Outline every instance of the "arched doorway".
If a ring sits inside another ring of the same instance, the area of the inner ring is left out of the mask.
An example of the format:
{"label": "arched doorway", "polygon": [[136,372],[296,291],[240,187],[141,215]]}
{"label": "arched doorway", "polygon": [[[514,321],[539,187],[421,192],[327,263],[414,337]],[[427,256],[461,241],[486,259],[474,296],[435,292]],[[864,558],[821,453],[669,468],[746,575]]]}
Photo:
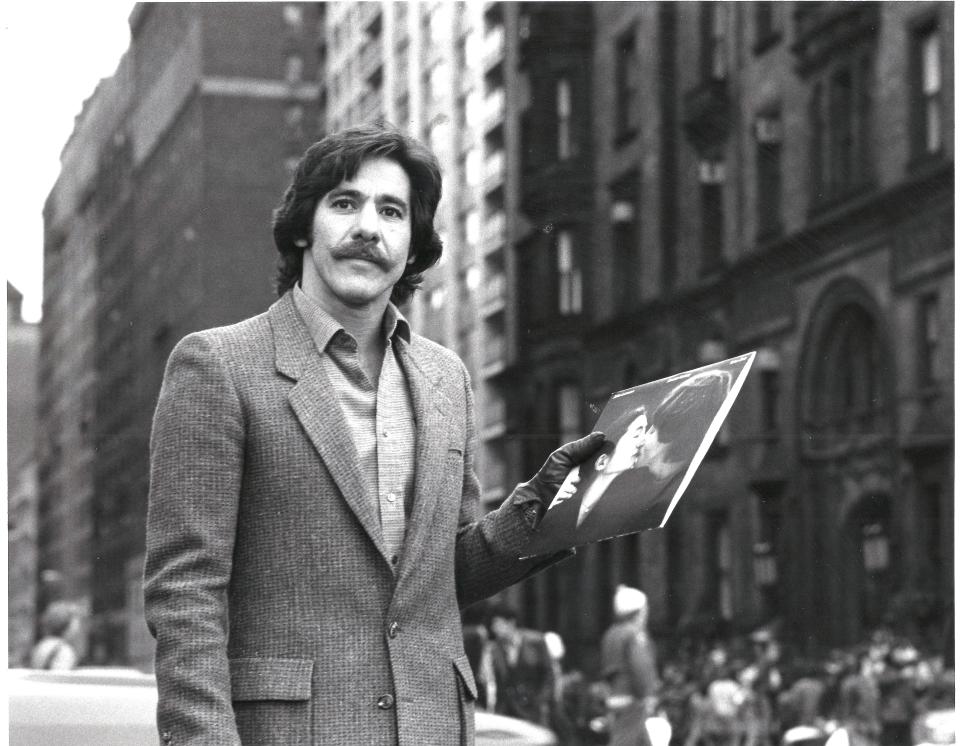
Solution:
{"label": "arched doorway", "polygon": [[796,543],[804,578],[799,605],[829,611],[827,618],[817,620],[817,629],[807,630],[822,644],[848,644],[858,641],[882,620],[894,585],[897,545],[890,496],[896,493],[895,404],[893,363],[881,311],[863,285],[845,278],[827,288],[817,304],[806,333],[798,380],[800,427],[798,433],[800,502],[796,514],[788,518],[803,539]]}

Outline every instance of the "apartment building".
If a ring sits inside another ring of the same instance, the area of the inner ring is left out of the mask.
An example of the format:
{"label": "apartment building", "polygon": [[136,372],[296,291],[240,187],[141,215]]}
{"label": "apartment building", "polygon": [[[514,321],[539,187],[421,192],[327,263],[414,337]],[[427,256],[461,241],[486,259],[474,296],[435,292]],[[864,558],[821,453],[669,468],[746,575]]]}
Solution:
{"label": "apartment building", "polygon": [[758,350],[756,365],[720,436],[666,528],[587,547],[578,557],[528,582],[519,593],[529,624],[560,631],[577,660],[587,661],[610,617],[611,592],[618,582],[637,584],[651,595],[653,627],[666,645],[775,624],[789,641],[809,647],[854,643],[881,623],[942,639],[953,598],[953,14],[945,3],[711,3],[524,3],[519,74],[527,76],[532,93],[522,141],[521,206],[534,228],[514,244],[519,351],[511,369],[510,429],[528,472],[558,443],[589,428],[612,391],[749,350]]}
{"label": "apartment building", "polygon": [[45,285],[40,366],[39,451],[39,577],[41,601],[67,596],[89,609],[89,662],[150,664],[153,648],[143,620],[141,593],[150,424],[167,356],[175,343],[190,331],[233,322],[262,311],[275,297],[270,279],[277,259],[270,228],[271,214],[302,151],[318,136],[321,116],[317,79],[321,61],[317,42],[324,6],[304,3],[143,3],[130,16],[132,43],[114,76],[104,80],[86,103],[61,157],[62,170],[46,204]]}

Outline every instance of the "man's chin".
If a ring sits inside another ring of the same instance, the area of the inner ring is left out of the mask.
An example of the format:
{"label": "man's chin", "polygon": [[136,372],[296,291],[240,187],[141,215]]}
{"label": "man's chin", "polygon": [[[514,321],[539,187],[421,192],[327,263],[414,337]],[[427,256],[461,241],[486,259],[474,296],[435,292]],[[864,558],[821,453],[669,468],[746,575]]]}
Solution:
{"label": "man's chin", "polygon": [[[340,300],[347,307],[355,309],[362,309],[378,303],[383,300],[385,292],[371,292],[356,291],[354,292],[347,292],[340,294]],[[387,299],[390,292],[386,292]]]}

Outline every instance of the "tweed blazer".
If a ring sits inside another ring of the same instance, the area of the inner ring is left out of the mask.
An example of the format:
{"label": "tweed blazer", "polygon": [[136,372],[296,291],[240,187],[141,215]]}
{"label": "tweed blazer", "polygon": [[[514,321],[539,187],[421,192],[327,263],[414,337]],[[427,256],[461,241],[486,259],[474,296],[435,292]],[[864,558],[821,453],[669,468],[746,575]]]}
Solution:
{"label": "tweed blazer", "polygon": [[472,743],[475,682],[463,648],[459,608],[501,590],[553,561],[528,562],[516,560],[532,530],[522,516],[527,491],[515,491],[499,509],[481,516],[474,464],[476,440],[471,389],[463,363],[451,352],[415,334],[395,345],[409,385],[416,421],[416,457],[412,512],[398,566],[392,571],[381,536],[376,502],[366,494],[347,424],[307,328],[287,293],[263,314],[232,325],[186,336],[171,353],[153,421],[144,595],[148,625],[157,642],[158,728],[164,744],[398,744],[414,746]]}

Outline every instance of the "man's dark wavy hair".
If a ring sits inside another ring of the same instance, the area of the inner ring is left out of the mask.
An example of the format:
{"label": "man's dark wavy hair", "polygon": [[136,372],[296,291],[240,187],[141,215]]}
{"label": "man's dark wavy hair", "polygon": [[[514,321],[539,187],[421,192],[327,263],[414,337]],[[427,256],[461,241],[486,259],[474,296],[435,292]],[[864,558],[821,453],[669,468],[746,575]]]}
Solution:
{"label": "man's dark wavy hair", "polygon": [[682,381],[667,394],[650,417],[650,424],[657,429],[659,441],[667,445],[667,458],[674,461],[692,458],[700,444],[703,437],[731,389],[733,378],[729,371],[717,369],[695,373]]}
{"label": "man's dark wavy hair", "polygon": [[364,161],[373,158],[387,158],[396,162],[404,169],[410,181],[411,233],[410,251],[413,258],[392,290],[391,301],[398,305],[404,303],[422,283],[422,272],[438,262],[442,254],[442,242],[434,227],[433,220],[442,193],[442,178],[436,157],[422,144],[386,122],[356,126],[327,136],[307,149],[296,168],[293,180],[273,214],[273,235],[280,256],[276,278],[277,294],[282,295],[301,279],[304,249],[311,245],[314,213],[320,199],[343,181],[353,179]]}

